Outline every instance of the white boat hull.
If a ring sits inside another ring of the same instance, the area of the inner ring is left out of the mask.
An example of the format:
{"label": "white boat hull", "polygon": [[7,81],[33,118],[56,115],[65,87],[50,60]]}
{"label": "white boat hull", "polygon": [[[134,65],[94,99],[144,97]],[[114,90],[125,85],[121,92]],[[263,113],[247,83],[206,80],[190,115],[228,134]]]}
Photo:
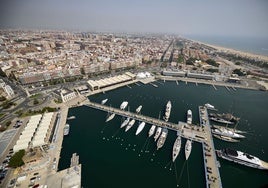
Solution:
{"label": "white boat hull", "polygon": [[142,122],[138,127],[137,132],[136,130],[136,135],[137,135],[142,131],[145,126],[145,122]]}
{"label": "white boat hull", "polygon": [[172,158],[173,163],[176,159],[180,151],[181,147],[181,136],[178,136],[174,143],[173,147]]}
{"label": "white boat hull", "polygon": [[154,137],[154,141],[156,141],[159,137],[161,133],[162,129],[161,127],[158,127],[156,133]]}
{"label": "white boat hull", "polygon": [[125,130],[126,133],[135,123],[135,120],[134,119],[130,121]]}
{"label": "white boat hull", "polygon": [[121,125],[120,128],[123,128],[124,127],[129,123],[130,119],[131,118],[127,118]]}
{"label": "white boat hull", "polygon": [[187,140],[186,142],[185,149],[185,157],[187,161],[191,153],[192,147],[192,141],[191,140]]}
{"label": "white boat hull", "polygon": [[163,147],[164,144],[167,137],[168,131],[167,129],[164,129],[161,134],[159,140],[158,138],[157,146],[157,150]]}
{"label": "white boat hull", "polygon": [[114,112],[113,114],[110,115],[106,120],[106,122],[111,121],[115,116]]}
{"label": "white boat hull", "polygon": [[156,126],[154,125],[152,125],[149,131],[148,136],[151,137],[155,132],[155,130]]}

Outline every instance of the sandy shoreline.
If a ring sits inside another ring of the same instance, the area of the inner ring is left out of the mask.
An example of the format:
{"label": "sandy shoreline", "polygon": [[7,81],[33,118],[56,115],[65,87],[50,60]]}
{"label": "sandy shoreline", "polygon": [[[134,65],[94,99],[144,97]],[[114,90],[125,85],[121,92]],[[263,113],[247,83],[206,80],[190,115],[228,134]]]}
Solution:
{"label": "sandy shoreline", "polygon": [[201,44],[214,48],[221,52],[225,52],[233,54],[239,54],[239,55],[247,57],[256,59],[266,61],[268,61],[268,56],[256,54],[248,52],[241,51],[230,48],[220,46],[216,45],[214,45],[203,42],[191,39],[188,40],[190,40],[198,43]]}

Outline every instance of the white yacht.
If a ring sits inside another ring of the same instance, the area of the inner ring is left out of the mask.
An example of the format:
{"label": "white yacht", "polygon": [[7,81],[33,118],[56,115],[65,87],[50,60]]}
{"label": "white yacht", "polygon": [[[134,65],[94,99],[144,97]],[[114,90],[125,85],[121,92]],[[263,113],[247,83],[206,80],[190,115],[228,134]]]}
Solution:
{"label": "white yacht", "polygon": [[165,114],[163,118],[166,122],[169,120],[171,110],[172,104],[171,106],[171,101],[168,101],[167,106],[166,104],[166,109]]}
{"label": "white yacht", "polygon": [[212,110],[216,110],[216,108],[212,105],[208,103],[206,103],[205,106],[206,108]]}
{"label": "white yacht", "polygon": [[250,167],[259,169],[268,170],[268,163],[261,160],[257,157],[253,156],[243,152],[227,148],[228,149],[216,150],[217,155],[222,158],[236,163],[244,165]]}
{"label": "white yacht", "polygon": [[187,161],[189,157],[192,149],[192,141],[191,140],[187,140],[185,146],[185,157]]}
{"label": "white yacht", "polygon": [[161,127],[158,127],[155,134],[154,138],[155,142],[159,137],[161,133],[162,129]]}
{"label": "white yacht", "polygon": [[136,132],[136,136],[137,135],[142,131],[145,126],[145,122],[141,122],[138,127]]}
{"label": "white yacht", "polygon": [[115,113],[111,114],[110,114],[106,120],[106,122],[110,121],[111,120],[115,117]]}
{"label": "white yacht", "polygon": [[69,134],[70,126],[69,124],[66,124],[64,128],[64,136],[65,136]]}
{"label": "white yacht", "polygon": [[187,112],[187,124],[192,124],[192,111],[189,109]]}
{"label": "white yacht", "polygon": [[71,116],[67,118],[67,120],[71,120],[76,118],[76,116]]}
{"label": "white yacht", "polygon": [[135,119],[132,119],[128,124],[125,130],[126,133],[135,123]]}
{"label": "white yacht", "polygon": [[101,104],[104,105],[108,100],[109,99],[105,99],[101,101]]}
{"label": "white yacht", "polygon": [[158,138],[157,146],[157,150],[161,148],[161,146],[162,148],[164,144],[167,137],[168,131],[166,128],[164,128],[161,134],[159,140]]}
{"label": "white yacht", "polygon": [[127,101],[123,101],[120,106],[120,109],[123,110],[127,107],[128,103]]}
{"label": "white yacht", "polygon": [[142,107],[142,105],[141,105],[136,109],[136,113],[139,113],[141,111]]}
{"label": "white yacht", "polygon": [[234,132],[234,131],[226,129],[223,127],[219,128],[217,128],[211,129],[212,133],[215,134],[228,137],[235,138],[245,138],[245,136]]}
{"label": "white yacht", "polygon": [[121,124],[120,128],[126,127],[125,126],[129,123],[130,119],[129,116],[128,118],[124,120],[125,121]]}
{"label": "white yacht", "polygon": [[178,136],[174,143],[173,148],[172,159],[173,163],[176,159],[180,151],[181,147],[181,136]]}
{"label": "white yacht", "polygon": [[148,133],[149,138],[150,137],[154,134],[156,126],[154,125],[152,125]]}
{"label": "white yacht", "polygon": [[210,117],[210,121],[211,119],[212,121],[224,124],[234,124],[234,122],[228,121],[224,119],[216,117]]}
{"label": "white yacht", "polygon": [[233,143],[239,142],[241,140],[234,139],[230,137],[220,135],[214,134],[213,135],[214,137],[221,140],[228,142],[232,142]]}
{"label": "white yacht", "polygon": [[236,133],[248,133],[245,131],[239,130],[235,128],[232,128],[215,125],[212,125],[212,128],[223,129],[232,131]]}

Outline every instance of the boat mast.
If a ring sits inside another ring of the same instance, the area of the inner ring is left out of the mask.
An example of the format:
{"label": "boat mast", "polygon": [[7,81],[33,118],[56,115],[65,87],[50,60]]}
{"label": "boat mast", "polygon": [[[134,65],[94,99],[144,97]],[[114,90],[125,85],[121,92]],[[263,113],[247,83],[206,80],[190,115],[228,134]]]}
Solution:
{"label": "boat mast", "polygon": [[239,121],[238,119],[233,129],[233,132],[235,132],[237,126],[239,122]]}

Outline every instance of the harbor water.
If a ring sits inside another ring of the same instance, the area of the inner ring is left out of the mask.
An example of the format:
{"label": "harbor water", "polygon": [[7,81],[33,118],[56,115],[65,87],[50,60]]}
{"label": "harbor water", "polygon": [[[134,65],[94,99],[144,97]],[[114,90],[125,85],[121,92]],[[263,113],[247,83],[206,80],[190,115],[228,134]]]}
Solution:
{"label": "harbor water", "polygon": [[[185,159],[184,148],[186,140],[182,138],[182,147],[175,163],[171,163],[172,157],[172,148],[177,134],[173,131],[169,131],[167,139],[164,145],[160,150],[156,150],[156,142],[154,142],[152,137],[148,140],[148,131],[152,125],[146,125],[142,132],[137,136],[134,136],[139,123],[137,121],[134,126],[127,132],[120,128],[122,118],[118,116],[105,124],[107,113],[84,106],[69,109],[69,116],[74,116],[77,118],[67,121],[70,126],[70,131],[69,135],[64,137],[59,166],[59,170],[69,167],[72,153],[78,153],[82,167],[82,187],[87,188],[104,188],[108,187],[113,188],[147,188],[151,187],[158,188],[166,187],[170,188],[174,187],[205,187],[205,180],[203,160],[201,144],[193,142],[192,152],[187,162]],[[172,104],[171,113],[169,121],[176,123],[179,121],[186,121],[186,114],[188,109],[191,109],[193,114],[193,124],[199,124],[198,106],[207,103],[213,104],[220,112],[231,113],[236,116],[241,118],[237,129],[247,131],[246,138],[237,143],[228,143],[215,139],[214,140],[216,150],[228,147],[249,153],[256,156],[265,161],[268,161],[268,129],[267,125],[268,119],[268,92],[240,89],[232,89],[228,90],[224,87],[216,86],[217,90],[209,85],[179,82],[178,86],[175,82],[165,82],[159,81],[153,83],[158,85],[157,89],[151,85],[143,85],[139,86],[134,84],[129,87],[125,87],[89,97],[89,100],[100,103],[104,99],[108,98],[106,105],[119,108],[122,101],[128,101],[130,111],[134,112],[139,105],[143,105],[141,113],[147,116],[158,118],[164,112],[166,103],[170,100]],[[267,171],[258,170],[219,159],[221,166],[220,171],[223,187],[242,187],[247,188],[261,187],[268,184],[268,175]]]}

